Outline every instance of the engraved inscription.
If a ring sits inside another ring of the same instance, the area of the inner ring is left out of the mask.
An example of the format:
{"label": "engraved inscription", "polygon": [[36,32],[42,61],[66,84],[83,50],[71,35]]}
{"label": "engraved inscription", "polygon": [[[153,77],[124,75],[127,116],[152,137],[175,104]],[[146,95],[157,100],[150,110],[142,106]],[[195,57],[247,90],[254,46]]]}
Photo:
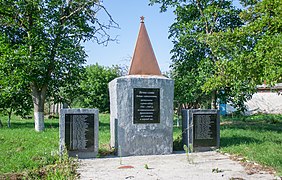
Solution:
{"label": "engraved inscription", "polygon": [[72,143],[72,149],[86,149],[87,140],[86,137],[86,133],[88,130],[88,124],[86,120],[87,120],[87,115],[74,115],[72,116],[73,120],[73,124],[72,129],[73,134]]}
{"label": "engraved inscription", "polygon": [[195,116],[195,130],[196,136],[195,134],[195,139],[212,139],[211,124],[215,122],[212,122],[211,119],[211,115],[199,115]]}
{"label": "engraved inscription", "polygon": [[159,123],[160,121],[160,89],[158,88],[135,88],[134,91],[134,124],[137,123]]}
{"label": "engraved inscription", "polygon": [[193,114],[193,125],[194,123],[193,134],[194,146],[201,146],[205,147],[212,146],[216,146],[217,136],[216,128],[217,118],[217,114]]}
{"label": "engraved inscription", "polygon": [[94,114],[66,114],[65,117],[65,142],[68,150],[73,151],[73,150],[86,151],[93,151],[94,149]]}

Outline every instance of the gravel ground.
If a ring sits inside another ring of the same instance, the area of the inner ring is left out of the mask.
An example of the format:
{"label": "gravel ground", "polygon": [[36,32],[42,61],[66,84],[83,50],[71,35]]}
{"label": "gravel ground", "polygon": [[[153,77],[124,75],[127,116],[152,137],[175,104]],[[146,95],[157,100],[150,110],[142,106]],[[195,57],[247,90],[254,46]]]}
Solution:
{"label": "gravel ground", "polygon": [[112,157],[89,159],[80,159],[78,173],[80,173],[80,179],[91,180],[120,180],[124,179],[145,180],[180,180],[184,179],[195,180],[201,179],[216,180],[246,180],[259,179],[266,180],[281,179],[270,173],[260,170],[251,174],[246,172],[243,166],[237,161],[233,161],[227,155],[223,155],[214,151],[207,152],[197,152],[189,156],[189,160],[184,152],[179,152],[174,154],[168,155],[133,156],[120,158],[118,157]]}

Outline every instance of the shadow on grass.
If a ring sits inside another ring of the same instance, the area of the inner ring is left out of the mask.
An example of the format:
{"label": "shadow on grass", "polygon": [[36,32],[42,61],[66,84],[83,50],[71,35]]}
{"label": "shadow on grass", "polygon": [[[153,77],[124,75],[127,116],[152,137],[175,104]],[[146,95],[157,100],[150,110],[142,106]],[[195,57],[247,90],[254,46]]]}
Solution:
{"label": "shadow on grass", "polygon": [[108,130],[110,133],[110,124],[108,123],[99,122],[99,130]]}
{"label": "shadow on grass", "polygon": [[[18,122],[12,122],[11,125],[11,129],[23,129],[21,128],[34,129],[35,127],[35,126],[34,122],[30,121],[28,122],[24,121],[22,122],[16,121]],[[48,120],[45,120],[44,124],[45,126],[45,128],[59,128],[59,122],[48,122]],[[4,128],[7,128],[7,126],[5,126],[7,124],[3,125],[6,127]]]}
{"label": "shadow on grass", "polygon": [[[32,128],[33,130],[34,126],[34,121],[30,121],[22,120],[21,121],[11,122],[11,129],[28,128]],[[46,119],[44,123],[45,124],[45,128],[59,128],[59,120],[55,121],[57,120],[50,120]],[[105,130],[110,132],[110,124],[108,123],[99,122],[99,130]],[[4,125],[5,129],[7,126],[7,125],[5,122]]]}
{"label": "shadow on grass", "polygon": [[234,130],[236,131],[243,130],[242,132],[246,131],[250,131],[257,135],[258,137],[255,136],[251,137],[246,134],[246,136],[243,135],[245,134],[228,137],[222,137],[221,135],[220,142],[220,147],[226,147],[240,145],[251,144],[253,143],[260,144],[266,141],[270,141],[277,144],[282,143],[280,140],[268,139],[265,135],[261,135],[257,133],[265,132],[282,133],[282,122],[278,122],[274,124],[268,123],[265,121],[261,120],[257,121],[251,120],[253,121],[229,121],[228,123],[224,123],[220,128],[222,130]]}
{"label": "shadow on grass", "polygon": [[178,136],[180,137],[177,137],[177,138],[173,140],[173,151],[183,151],[183,146],[182,137]]}
{"label": "shadow on grass", "polygon": [[234,146],[242,144],[260,143],[261,143],[263,142],[254,138],[239,136],[235,136],[237,137],[221,137],[220,140],[220,147],[225,147]]}
{"label": "shadow on grass", "polygon": [[229,124],[225,124],[221,126],[221,129],[239,129],[246,130],[261,131],[271,131],[279,133],[282,133],[282,122],[279,122],[274,124],[266,123],[262,121],[242,122],[244,121],[233,121],[233,122]]}

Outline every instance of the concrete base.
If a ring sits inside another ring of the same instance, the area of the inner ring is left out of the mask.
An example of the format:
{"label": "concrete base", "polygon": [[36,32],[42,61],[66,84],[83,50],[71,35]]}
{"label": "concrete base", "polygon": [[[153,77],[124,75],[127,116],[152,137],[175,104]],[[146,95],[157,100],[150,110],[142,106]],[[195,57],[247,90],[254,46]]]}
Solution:
{"label": "concrete base", "polygon": [[[110,119],[111,135],[111,146],[115,148],[119,156],[142,155],[169,154],[173,152],[173,110],[174,84],[173,80],[160,76],[151,76],[131,75],[129,76],[119,77],[109,83],[110,95],[110,107],[111,115]],[[134,88],[155,88],[159,89],[160,105],[160,123],[138,123],[134,124],[133,120],[134,114],[134,97],[133,99]]]}

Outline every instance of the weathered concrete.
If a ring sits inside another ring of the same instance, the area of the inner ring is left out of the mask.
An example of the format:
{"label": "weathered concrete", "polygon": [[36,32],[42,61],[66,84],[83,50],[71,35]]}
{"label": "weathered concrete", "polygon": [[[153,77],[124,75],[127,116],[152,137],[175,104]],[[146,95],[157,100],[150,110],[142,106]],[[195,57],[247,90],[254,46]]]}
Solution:
{"label": "weathered concrete", "polygon": [[[116,149],[119,156],[140,155],[165,154],[172,153],[173,143],[173,100],[174,84],[173,80],[160,76],[153,76],[131,75],[129,76],[119,77],[109,83],[110,95],[110,107],[111,115],[110,119],[111,135],[111,146]],[[133,94],[134,88],[160,88],[160,123],[147,123],[135,124],[133,123],[134,103]]]}
{"label": "weathered concrete", "polygon": [[[64,151],[67,143],[69,143],[69,149],[67,149],[69,156],[77,156],[80,158],[92,158],[97,156],[98,152],[98,146],[99,122],[98,109],[60,109],[60,125],[59,129],[60,135],[60,153],[61,155]],[[69,120],[71,118],[70,122],[68,122],[68,130],[66,130],[66,122],[67,116]],[[69,132],[70,133],[66,133],[66,131]]]}
{"label": "weathered concrete", "polygon": [[[187,161],[186,153],[166,155],[139,156],[123,157],[122,158],[114,157],[90,159],[80,160],[78,172],[81,180],[99,179],[100,180],[119,180],[124,179],[145,180],[183,180],[187,179],[196,180],[228,180],[232,179],[251,180],[271,180],[276,179],[273,175],[261,170],[256,170],[256,173],[251,175],[246,173],[246,170],[236,161],[230,160],[228,156],[212,151],[210,152],[203,152],[193,153],[190,155],[191,161]],[[121,169],[122,166],[126,167],[127,166],[132,168],[125,168]],[[148,169],[144,168],[147,163]],[[121,160],[122,165],[119,164]]]}

